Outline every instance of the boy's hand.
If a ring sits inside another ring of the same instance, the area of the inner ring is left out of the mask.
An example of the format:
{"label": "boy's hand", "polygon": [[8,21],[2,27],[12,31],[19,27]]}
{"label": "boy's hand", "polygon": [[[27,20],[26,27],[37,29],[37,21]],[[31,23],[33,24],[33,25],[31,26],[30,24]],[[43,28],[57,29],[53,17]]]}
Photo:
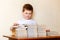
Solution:
{"label": "boy's hand", "polygon": [[18,23],[14,23],[10,29],[12,30],[17,28],[18,26],[19,28],[19,24]]}
{"label": "boy's hand", "polygon": [[18,27],[20,25],[18,23],[14,23],[13,26],[14,27]]}

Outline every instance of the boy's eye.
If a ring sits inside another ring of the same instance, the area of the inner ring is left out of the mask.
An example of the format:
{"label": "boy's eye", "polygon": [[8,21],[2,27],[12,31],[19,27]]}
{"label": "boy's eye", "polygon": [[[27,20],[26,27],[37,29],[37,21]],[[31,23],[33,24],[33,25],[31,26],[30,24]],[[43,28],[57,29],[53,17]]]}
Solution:
{"label": "boy's eye", "polygon": [[27,14],[31,15],[33,13],[24,13]]}

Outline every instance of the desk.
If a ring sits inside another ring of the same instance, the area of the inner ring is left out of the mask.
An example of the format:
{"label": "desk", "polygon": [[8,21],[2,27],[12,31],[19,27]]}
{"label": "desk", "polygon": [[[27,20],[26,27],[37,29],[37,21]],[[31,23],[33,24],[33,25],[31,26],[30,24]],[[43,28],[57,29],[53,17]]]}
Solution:
{"label": "desk", "polygon": [[17,38],[13,36],[2,36],[8,38],[10,40],[60,40],[60,36],[48,36],[35,38]]}

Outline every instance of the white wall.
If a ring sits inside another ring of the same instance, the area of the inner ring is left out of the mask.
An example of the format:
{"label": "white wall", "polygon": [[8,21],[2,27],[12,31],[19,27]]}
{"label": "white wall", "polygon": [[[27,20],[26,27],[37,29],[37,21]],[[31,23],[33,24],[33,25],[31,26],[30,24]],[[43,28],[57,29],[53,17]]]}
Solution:
{"label": "white wall", "polygon": [[11,34],[10,30],[9,30],[12,24],[18,20],[22,18],[21,12],[22,8],[22,7],[25,3],[29,3],[33,5],[34,9],[34,14],[35,12],[34,18],[38,23],[39,24],[41,25],[42,24],[46,25],[46,29],[50,29],[58,32],[60,31],[60,17],[59,19],[60,15],[60,0],[0,0],[0,40],[8,40],[2,36],[5,35],[10,35]]}

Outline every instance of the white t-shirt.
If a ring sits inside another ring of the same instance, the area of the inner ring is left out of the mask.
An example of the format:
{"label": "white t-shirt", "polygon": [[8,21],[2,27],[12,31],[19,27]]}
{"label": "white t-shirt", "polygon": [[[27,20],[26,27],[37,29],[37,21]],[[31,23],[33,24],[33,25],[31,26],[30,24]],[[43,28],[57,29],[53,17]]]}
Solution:
{"label": "white t-shirt", "polygon": [[36,25],[37,24],[35,20],[31,19],[30,20],[22,19],[23,20],[18,20],[18,22],[16,23],[21,24],[25,24],[32,25]]}

